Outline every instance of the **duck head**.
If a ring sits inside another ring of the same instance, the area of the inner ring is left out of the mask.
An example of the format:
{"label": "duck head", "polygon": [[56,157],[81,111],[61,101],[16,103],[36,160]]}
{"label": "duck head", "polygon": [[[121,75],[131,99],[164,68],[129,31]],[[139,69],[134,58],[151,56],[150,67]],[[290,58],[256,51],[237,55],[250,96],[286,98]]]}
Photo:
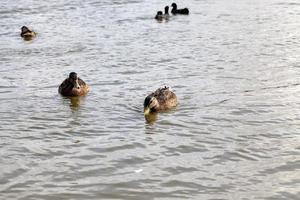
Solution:
{"label": "duck head", "polygon": [[150,95],[146,97],[144,103],[144,115],[149,115],[147,114],[152,113],[158,110],[159,104],[158,100],[153,96]]}
{"label": "duck head", "polygon": [[75,94],[80,92],[80,85],[79,85],[77,73],[73,72],[72,71],[69,75],[69,81],[72,85],[73,86],[72,90],[72,94],[73,93]]}
{"label": "duck head", "polygon": [[162,11],[158,11],[157,10],[156,17],[162,17],[163,14]]}
{"label": "duck head", "polygon": [[172,3],[172,5],[170,5],[174,8],[173,9],[177,10],[177,4],[176,3]]}
{"label": "duck head", "polygon": [[168,15],[169,13],[169,6],[167,6],[163,9],[165,10],[165,15]]}
{"label": "duck head", "polygon": [[158,11],[156,17],[155,15],[155,19],[161,21],[163,19],[163,15],[162,11]]}
{"label": "duck head", "polygon": [[22,34],[29,32],[30,32],[29,28],[25,26],[22,26],[21,31]]}

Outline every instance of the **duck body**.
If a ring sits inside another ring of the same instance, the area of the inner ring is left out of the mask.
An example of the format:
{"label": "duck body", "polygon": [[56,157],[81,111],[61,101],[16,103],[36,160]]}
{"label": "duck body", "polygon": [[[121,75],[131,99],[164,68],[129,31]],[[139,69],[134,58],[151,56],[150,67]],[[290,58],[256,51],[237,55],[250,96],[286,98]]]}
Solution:
{"label": "duck body", "polygon": [[157,89],[156,91],[150,94],[145,98],[144,105],[144,114],[146,115],[150,113],[154,113],[168,110],[176,106],[177,104],[177,98],[176,94],[169,89],[169,87],[166,87],[165,85],[165,87]]}
{"label": "duck body", "polygon": [[21,32],[20,36],[26,40],[30,40],[36,36],[36,33],[28,28],[29,27],[24,26],[21,28]]}
{"label": "duck body", "polygon": [[62,82],[58,90],[61,95],[66,96],[72,97],[77,96],[82,96],[89,92],[89,87],[83,80],[79,78],[75,72],[71,72],[69,75],[69,77]]}
{"label": "duck body", "polygon": [[172,6],[171,14],[172,13],[174,15],[179,14],[188,15],[189,13],[189,9],[188,8],[178,9],[177,8],[177,4],[176,3],[172,3],[171,7]]}
{"label": "duck body", "polygon": [[163,17],[164,17],[164,19],[168,20],[170,16],[169,13],[169,6],[165,6],[164,11],[165,9],[165,13]]}

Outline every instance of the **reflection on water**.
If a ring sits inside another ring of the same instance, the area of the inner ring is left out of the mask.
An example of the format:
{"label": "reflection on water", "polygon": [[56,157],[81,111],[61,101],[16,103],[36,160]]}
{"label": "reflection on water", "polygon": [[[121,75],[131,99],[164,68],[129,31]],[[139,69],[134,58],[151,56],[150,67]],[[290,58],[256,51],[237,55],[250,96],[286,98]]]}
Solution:
{"label": "reflection on water", "polygon": [[84,97],[72,97],[68,98],[70,99],[70,107],[75,109],[79,107],[81,102],[84,101]]}
{"label": "reflection on water", "polygon": [[71,104],[70,105],[71,108],[76,108],[80,105],[81,99],[80,101],[80,97],[71,97],[70,100]]}
{"label": "reflection on water", "polygon": [[[0,199],[10,200],[39,199],[248,199],[299,199],[299,146],[300,118],[297,112],[300,108],[299,59],[300,45],[299,41],[300,5],[292,0],[249,0],[235,1],[205,0],[177,1],[178,7],[188,7],[192,13],[187,16],[171,16],[168,22],[158,23],[154,18],[157,10],[162,10],[168,2],[139,0],[88,0],[84,1],[72,0],[54,1],[3,1],[0,5],[0,111]],[[175,89],[180,105],[176,110],[145,117],[143,113],[143,102],[145,95],[165,84]],[[57,93],[58,85],[73,71],[77,71],[93,90],[84,97],[74,98],[64,98]],[[20,29],[24,24],[32,27],[39,35],[31,41],[24,41],[20,36]]]}
{"label": "reflection on water", "polygon": [[145,117],[146,122],[150,124],[153,124],[157,119],[157,113],[150,113],[146,115],[144,115]]}
{"label": "reflection on water", "polygon": [[79,106],[84,103],[86,96],[72,97],[65,97],[61,96],[62,100],[63,100],[63,104],[68,105],[69,105],[69,106],[73,111],[78,110]]}

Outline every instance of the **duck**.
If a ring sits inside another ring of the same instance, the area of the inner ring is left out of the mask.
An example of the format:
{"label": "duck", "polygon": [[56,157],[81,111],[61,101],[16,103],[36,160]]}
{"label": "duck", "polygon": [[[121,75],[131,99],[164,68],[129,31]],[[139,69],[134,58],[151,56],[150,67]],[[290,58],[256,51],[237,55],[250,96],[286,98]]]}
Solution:
{"label": "duck", "polygon": [[172,6],[171,14],[172,13],[174,15],[178,14],[182,14],[187,15],[189,14],[189,12],[188,8],[178,9],[177,8],[177,4],[176,3],[172,3],[171,7]]}
{"label": "duck", "polygon": [[155,17],[156,20],[161,21],[163,20],[164,16],[163,17],[163,12],[162,11],[158,11]]}
{"label": "duck", "polygon": [[165,12],[164,16],[163,16],[167,21],[169,18],[169,6],[165,6],[164,10]]}
{"label": "duck", "polygon": [[68,75],[70,76],[62,82],[58,90],[61,95],[66,96],[73,97],[78,96],[82,96],[88,93],[89,91],[89,87],[83,80],[78,77],[76,72],[72,72]]}
{"label": "duck", "polygon": [[22,26],[21,31],[21,32],[20,36],[26,40],[30,40],[36,36],[36,32],[35,32],[31,30],[27,27],[26,26]]}
{"label": "duck", "polygon": [[158,89],[147,96],[144,101],[144,114],[145,116],[152,113],[152,114],[155,113],[162,111],[166,111],[176,106],[178,102],[177,103],[177,98],[176,94],[172,91],[171,91],[169,87],[165,86],[165,87],[158,88]]}

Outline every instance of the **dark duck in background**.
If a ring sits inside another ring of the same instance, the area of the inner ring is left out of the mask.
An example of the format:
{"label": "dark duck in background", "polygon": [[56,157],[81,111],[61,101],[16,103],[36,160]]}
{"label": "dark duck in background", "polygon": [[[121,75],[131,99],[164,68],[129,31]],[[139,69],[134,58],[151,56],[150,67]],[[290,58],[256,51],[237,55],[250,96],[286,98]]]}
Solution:
{"label": "dark duck in background", "polygon": [[188,8],[178,9],[177,8],[177,4],[176,3],[172,3],[171,7],[172,5],[172,8],[171,13],[175,15],[178,14],[188,15],[189,13],[189,12]]}
{"label": "dark duck in background", "polygon": [[156,20],[161,21],[162,21],[164,17],[162,11],[158,11],[155,17]]}
{"label": "dark duck in background", "polygon": [[167,21],[168,20],[170,16],[169,15],[169,6],[165,6],[164,11],[165,9],[164,17]]}

